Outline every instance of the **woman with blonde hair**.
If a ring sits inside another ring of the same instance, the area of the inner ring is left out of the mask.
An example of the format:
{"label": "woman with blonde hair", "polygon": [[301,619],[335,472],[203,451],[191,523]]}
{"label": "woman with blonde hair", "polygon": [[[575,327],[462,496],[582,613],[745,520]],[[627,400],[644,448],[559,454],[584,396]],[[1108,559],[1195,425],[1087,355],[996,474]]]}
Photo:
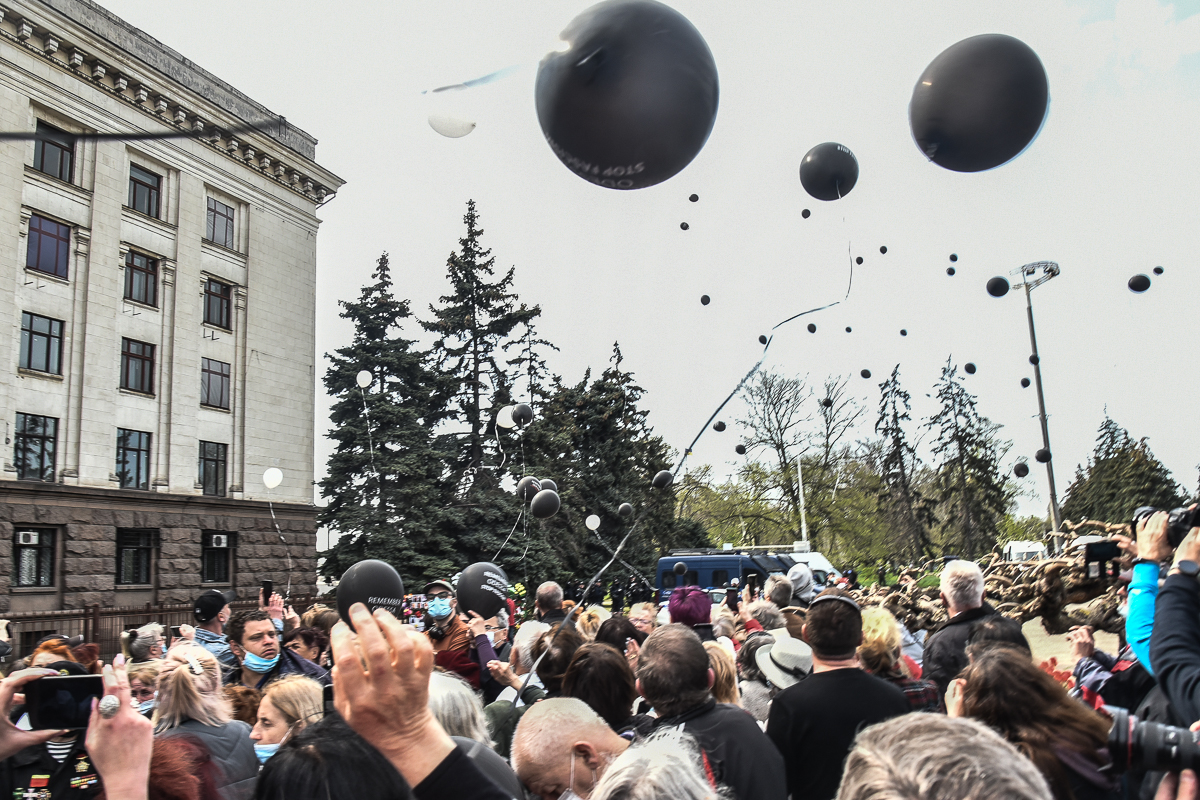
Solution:
{"label": "woman with blonde hair", "polygon": [[710,666],[714,673],[714,682],[711,688],[711,692],[718,703],[726,703],[736,705],[740,704],[740,696],[737,681],[737,669],[733,658],[725,646],[717,642],[704,642],[704,647],[708,654]]}
{"label": "woman with blonde hair", "polygon": [[141,714],[148,715],[153,711],[157,704],[157,683],[160,670],[160,662],[153,661],[129,665],[126,671],[130,686],[131,699]]}
{"label": "woman with blonde hair", "polygon": [[938,712],[943,710],[943,701],[936,684],[931,681],[915,679],[906,671],[901,655],[902,636],[898,621],[887,609],[876,606],[862,609],[862,642],[858,649],[858,656],[864,670],[895,685],[903,691],[912,711],[923,711]]}
{"label": "woman with blonde hair", "polygon": [[140,663],[159,659],[163,657],[164,648],[163,625],[156,622],[152,622],[133,630],[123,631],[120,636],[122,651],[128,661],[135,663]]}
{"label": "woman with blonde hair", "polygon": [[585,608],[578,614],[576,621],[576,628],[586,642],[593,642],[601,625],[612,616],[607,610],[599,606],[592,605]]}
{"label": "woman with blonde hair", "polygon": [[323,687],[313,679],[299,674],[291,674],[271,683],[265,688],[257,713],[257,720],[250,735],[258,761],[263,764],[293,735],[324,717]]}
{"label": "woman with blonde hair", "polygon": [[252,797],[259,766],[250,737],[250,725],[231,719],[229,705],[222,692],[222,675],[219,663],[210,652],[187,639],[169,651],[162,661],[158,681],[158,703],[152,719],[155,726],[155,735],[161,737],[190,736],[203,745],[223,774],[218,790],[222,800],[247,800]]}

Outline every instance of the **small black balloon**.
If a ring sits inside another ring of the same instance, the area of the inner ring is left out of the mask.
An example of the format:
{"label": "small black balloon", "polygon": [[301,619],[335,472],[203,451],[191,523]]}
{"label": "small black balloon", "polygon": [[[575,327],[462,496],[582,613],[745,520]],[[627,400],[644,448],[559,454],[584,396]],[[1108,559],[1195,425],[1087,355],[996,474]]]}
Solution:
{"label": "small black balloon", "polygon": [[999,298],[1004,296],[1010,291],[1010,284],[1008,280],[1001,276],[996,276],[989,280],[986,285],[987,291],[991,296]]}
{"label": "small black balloon", "polygon": [[743,444],[739,444],[735,446],[735,452],[739,455],[744,455],[746,452],[746,448]]}
{"label": "small black balloon", "polygon": [[808,323],[807,328],[808,332],[813,333],[815,333],[817,329],[816,325],[812,323]]}
{"label": "small black balloon", "polygon": [[652,478],[652,487],[658,489],[664,489],[670,486],[673,481],[673,474],[668,470],[661,470]]}
{"label": "small black balloon", "polygon": [[726,424],[722,421],[719,420],[713,424],[713,429],[718,432],[723,432],[726,428]]}
{"label": "small black balloon", "polygon": [[971,374],[975,374],[976,370],[976,365],[969,362],[964,365],[964,369],[966,373]]}
{"label": "small black balloon", "polygon": [[1022,388],[1028,388],[1031,382],[1030,382],[1029,378],[1022,378],[1020,382]]}
{"label": "small black balloon", "polygon": [[550,490],[557,491],[557,484],[552,480],[547,478],[543,478],[539,480],[541,490],[549,489]]}
{"label": "small black balloon", "polygon": [[1038,365],[1040,362],[1040,358],[1035,354],[1030,356],[1028,360],[1031,365]]}
{"label": "small black balloon", "polygon": [[759,343],[765,345],[766,345],[768,340],[766,336],[767,335],[760,335],[758,338]]}
{"label": "small black balloon", "polygon": [[675,563],[673,569],[674,573],[681,576],[687,573],[687,567],[685,563],[681,561]]}
{"label": "small black balloon", "polygon": [[619,516],[626,518],[631,517],[633,513],[633,506],[627,502],[621,504],[618,509]]}
{"label": "small black balloon", "polygon": [[1048,463],[1051,459],[1051,454],[1049,450],[1044,448],[1038,450],[1035,455],[1035,460],[1041,463]]}
{"label": "small black balloon", "polygon": [[701,296],[700,300],[701,304],[707,306],[711,301],[711,297],[706,294]]}
{"label": "small black balloon", "polygon": [[1128,288],[1135,293],[1142,293],[1146,291],[1150,288],[1151,282],[1150,278],[1143,274],[1139,274],[1130,278],[1128,282]]}
{"label": "small black balloon", "polygon": [[1026,462],[1017,462],[1014,466],[1014,474],[1019,478],[1023,478],[1027,476],[1029,472],[1029,468]]}
{"label": "small black balloon", "polygon": [[958,258],[957,253],[954,253],[950,254],[949,259],[952,262],[957,262]]}
{"label": "small black balloon", "polygon": [[528,404],[522,403],[514,405],[511,415],[514,422],[518,425],[522,427],[532,422],[533,418],[533,410]]}
{"label": "small black balloon", "polygon": [[886,254],[887,252],[887,247],[882,245],[879,249],[881,254]]}
{"label": "small black balloon", "polygon": [[851,333],[852,332],[852,328],[849,326],[848,325],[845,329],[846,334],[847,333]]}
{"label": "small black balloon", "polygon": [[1162,275],[1164,272],[1164,268],[1161,266],[1157,266],[1153,268],[1153,273],[1156,275]]}
{"label": "small black balloon", "polygon": [[682,222],[681,224],[680,222],[680,228],[685,231],[689,230],[690,225],[686,222]]}
{"label": "small black balloon", "polygon": [[826,408],[832,407],[833,403],[832,398],[823,398],[821,401],[821,405]]}
{"label": "small black balloon", "polygon": [[541,484],[539,480],[532,476],[525,476],[517,483],[516,493],[522,500],[528,502],[542,489]]}
{"label": "small black balloon", "polygon": [[939,54],[926,68],[915,85],[909,107],[910,125],[914,140],[926,157],[944,168],[961,172],[975,172],[994,168],[1014,158],[1026,148],[1038,134],[1047,113],[1049,94],[1046,73],[1036,53],[1020,40],[1001,34],[982,34],[960,41]]}
{"label": "small black balloon", "polygon": [[509,589],[509,581],[505,572],[498,566],[489,562],[478,562],[468,566],[459,575],[456,591],[459,612],[465,614],[473,611],[485,619],[495,616],[498,611],[505,606]]}
{"label": "small black balloon", "polygon": [[907,330],[905,329],[901,329],[900,334],[902,336],[907,336]]}
{"label": "small black balloon", "polygon": [[373,612],[378,608],[385,608],[399,618],[403,607],[405,594],[402,578],[391,565],[379,560],[371,559],[357,562],[344,572],[338,584],[337,591],[338,612],[342,620],[354,630],[349,614],[350,605],[362,602]]}
{"label": "small black balloon", "polygon": [[570,170],[587,181],[613,189],[638,189],[661,183],[684,169],[702,149],[714,125],[719,99],[718,77],[714,57],[698,30],[683,16],[665,4],[648,0],[607,0],[582,11],[559,36],[566,45],[547,54],[539,65],[535,86],[535,104],[539,122],[551,149]]}
{"label": "small black balloon", "polygon": [[867,369],[863,369],[860,373],[861,377],[868,380],[871,376],[871,372]]}
{"label": "small black balloon", "polygon": [[856,257],[855,261],[857,265],[861,265],[863,262],[863,257],[859,256],[860,257]]}
{"label": "small black balloon", "polygon": [[800,178],[804,189],[814,198],[825,201],[833,201],[845,196],[855,187],[859,174],[859,165],[852,152],[846,146],[832,142],[825,142],[814,147],[804,156],[800,168]]}
{"label": "small black balloon", "polygon": [[697,194],[693,194],[689,196],[689,201],[694,203],[699,201],[699,197]]}
{"label": "small black balloon", "polygon": [[806,219],[810,217],[811,213],[809,209],[803,209],[802,212],[802,218]]}
{"label": "small black balloon", "polygon": [[533,498],[530,502],[530,512],[533,517],[540,519],[547,519],[555,515],[559,510],[561,506],[561,499],[555,490],[549,489],[542,489]]}
{"label": "small black balloon", "polygon": [[953,276],[956,274],[956,270],[954,267],[950,267],[946,269],[946,274],[949,276]]}

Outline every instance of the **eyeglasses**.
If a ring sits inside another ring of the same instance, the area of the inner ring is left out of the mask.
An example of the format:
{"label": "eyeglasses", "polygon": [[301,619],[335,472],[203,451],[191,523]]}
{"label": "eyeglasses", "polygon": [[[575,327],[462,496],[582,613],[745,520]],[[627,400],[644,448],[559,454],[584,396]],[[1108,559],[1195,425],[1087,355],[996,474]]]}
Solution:
{"label": "eyeglasses", "polygon": [[449,592],[443,592],[438,593],[434,594],[430,594],[426,596],[428,600],[439,599],[449,599],[451,596]]}

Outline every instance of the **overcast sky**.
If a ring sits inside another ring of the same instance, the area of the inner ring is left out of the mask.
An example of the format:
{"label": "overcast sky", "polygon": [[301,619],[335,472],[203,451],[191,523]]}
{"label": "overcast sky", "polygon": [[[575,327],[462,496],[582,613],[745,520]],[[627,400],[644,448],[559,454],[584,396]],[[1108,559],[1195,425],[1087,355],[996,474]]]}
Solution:
{"label": "overcast sky", "polygon": [[[679,0],[673,3],[706,37],[720,73],[720,110],[708,144],[689,167],[665,184],[629,193],[600,188],[573,176],[551,152],[538,127],[532,89],[537,62],[586,2],[314,2],[303,0],[101,0],[105,6],[319,138],[317,160],[349,182],[320,212],[317,345],[322,354],[349,341],[335,301],[355,297],[382,251],[390,252],[399,292],[420,314],[446,290],[444,263],[461,233],[465,200],[474,198],[499,267],[514,265],[521,300],[542,306],[541,334],[561,348],[549,365],[569,381],[604,366],[617,339],[646,396],[655,431],[681,451],[762,352],[756,337],[793,313],[844,298],[848,276],[847,246],[862,258],[848,302],[779,329],[764,367],[821,381],[830,373],[852,376],[850,388],[868,408],[860,438],[872,434],[880,382],[898,362],[918,419],[935,411],[931,388],[947,358],[979,366],[965,383],[1013,446],[1006,467],[1041,448],[1035,392],[1018,383],[1032,372],[1022,292],[993,300],[984,290],[986,280],[1033,261],[1055,260],[1063,274],[1033,293],[1059,496],[1090,453],[1105,411],[1153,449],[1190,492],[1197,488],[1200,282],[1195,268],[1200,211],[1200,2],[1019,0],[1015,2],[727,2]],[[1015,161],[984,174],[954,174],[928,162],[912,142],[906,113],[914,82],[937,53],[963,38],[984,33],[1006,33],[1029,43],[1047,67],[1051,97],[1050,114],[1038,139]],[[824,140],[844,143],[860,160],[861,176],[851,195],[832,203],[813,200],[801,189],[797,169],[805,151]],[[427,125],[431,99],[420,91],[517,65],[504,79],[455,96],[479,127],[463,139],[443,139]],[[734,469],[738,411],[732,403],[722,415],[730,429],[705,434],[688,465]],[[1043,468],[1024,479],[1023,513],[1043,513],[1048,498]],[[318,388],[318,476],[328,455],[327,402]],[[1165,271],[1142,296],[1126,289],[1127,279],[1161,264]],[[951,252],[959,255],[954,278],[944,274]]]}

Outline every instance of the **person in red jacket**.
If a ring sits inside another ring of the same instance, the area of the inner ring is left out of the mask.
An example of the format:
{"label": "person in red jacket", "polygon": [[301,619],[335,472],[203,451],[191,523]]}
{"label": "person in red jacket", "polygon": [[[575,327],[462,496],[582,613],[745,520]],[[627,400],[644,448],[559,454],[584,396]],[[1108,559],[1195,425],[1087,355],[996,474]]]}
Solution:
{"label": "person in red jacket", "polygon": [[471,636],[468,626],[457,613],[457,601],[453,586],[446,580],[436,580],[424,586],[427,603],[426,633],[433,647],[436,666],[459,675],[469,682],[475,690],[479,688],[479,664],[471,657],[470,648]]}

